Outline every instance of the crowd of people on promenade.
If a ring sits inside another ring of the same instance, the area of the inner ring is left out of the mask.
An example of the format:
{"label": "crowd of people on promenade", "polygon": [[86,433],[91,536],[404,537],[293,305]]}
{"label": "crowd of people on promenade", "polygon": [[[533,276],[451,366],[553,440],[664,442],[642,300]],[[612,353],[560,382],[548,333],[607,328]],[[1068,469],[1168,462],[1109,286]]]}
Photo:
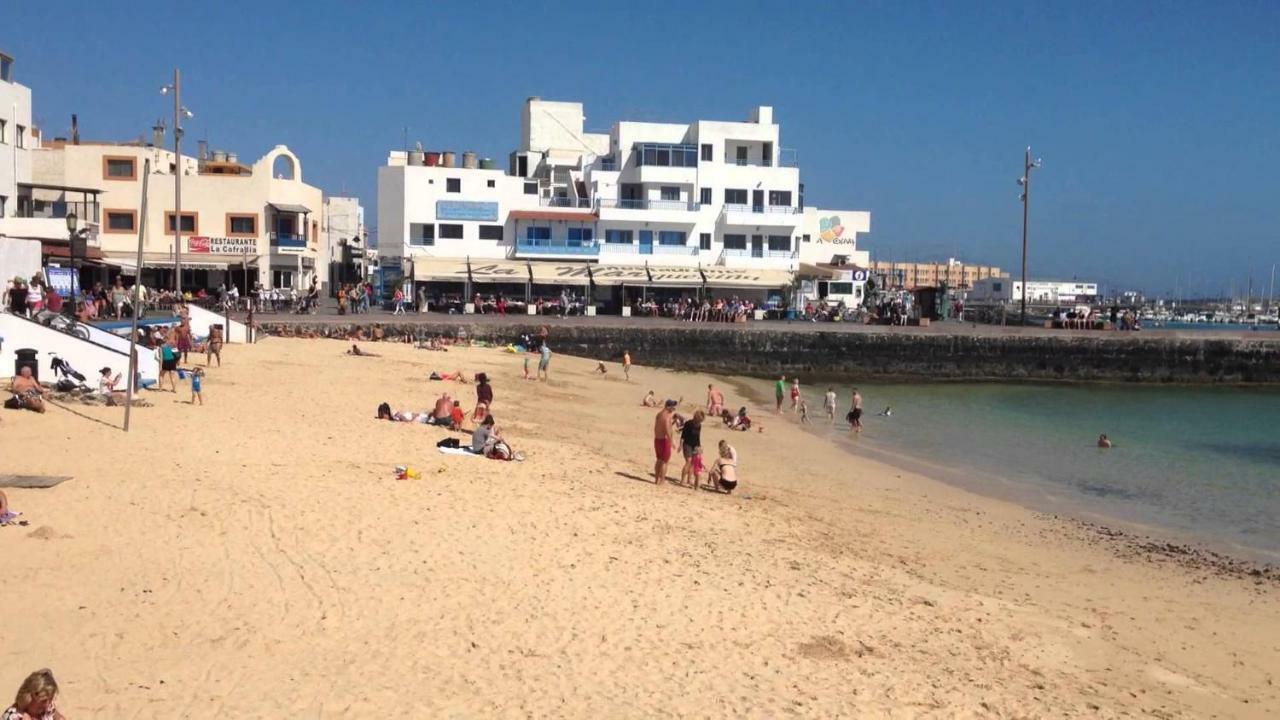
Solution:
{"label": "crowd of people on promenade", "polygon": [[734,296],[729,298],[721,298],[707,297],[700,301],[695,298],[684,297],[660,301],[656,300],[635,300],[632,311],[635,316],[664,317],[690,322],[745,322],[754,316],[754,311],[759,308],[755,302]]}

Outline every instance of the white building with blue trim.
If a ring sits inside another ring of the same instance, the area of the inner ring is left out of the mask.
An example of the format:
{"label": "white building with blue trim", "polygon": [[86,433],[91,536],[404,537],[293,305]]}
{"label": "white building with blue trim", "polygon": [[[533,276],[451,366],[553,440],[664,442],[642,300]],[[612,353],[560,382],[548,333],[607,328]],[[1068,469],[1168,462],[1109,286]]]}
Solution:
{"label": "white building with blue trim", "polygon": [[617,122],[608,133],[585,133],[582,103],[528,99],[522,110],[520,147],[509,156],[506,170],[466,152],[459,164],[454,153],[393,151],[378,173],[379,250],[383,268],[401,266],[406,277],[429,284],[496,282],[501,285],[591,285],[596,298],[624,297],[620,288],[681,292],[702,288],[716,296],[739,295],[762,299],[790,285],[803,265],[827,263],[838,254],[866,267],[866,253],[857,249],[857,234],[870,232],[869,211],[826,211],[807,206],[794,152],[780,146],[780,129],[769,106],[758,107],[742,122],[700,121],[689,123]]}

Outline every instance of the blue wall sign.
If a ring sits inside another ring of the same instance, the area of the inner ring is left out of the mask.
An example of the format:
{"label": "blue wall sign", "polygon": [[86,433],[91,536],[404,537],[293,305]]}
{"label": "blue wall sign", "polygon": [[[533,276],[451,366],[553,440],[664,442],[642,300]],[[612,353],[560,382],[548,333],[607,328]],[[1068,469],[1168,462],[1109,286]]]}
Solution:
{"label": "blue wall sign", "polygon": [[495,222],[498,218],[498,202],[438,200],[436,204],[436,219],[443,220],[484,221]]}

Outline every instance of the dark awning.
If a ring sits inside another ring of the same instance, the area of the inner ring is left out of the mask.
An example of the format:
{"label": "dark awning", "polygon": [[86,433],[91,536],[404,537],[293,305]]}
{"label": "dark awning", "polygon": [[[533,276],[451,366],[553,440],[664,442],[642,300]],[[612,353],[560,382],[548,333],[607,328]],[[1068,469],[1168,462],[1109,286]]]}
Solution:
{"label": "dark awning", "polygon": [[273,203],[268,203],[268,205],[279,212],[296,213],[308,213],[313,212],[304,206],[295,204]]}
{"label": "dark awning", "polygon": [[16,184],[20,188],[42,190],[62,191],[96,195],[103,192],[102,189],[41,183],[23,183],[21,182]]}

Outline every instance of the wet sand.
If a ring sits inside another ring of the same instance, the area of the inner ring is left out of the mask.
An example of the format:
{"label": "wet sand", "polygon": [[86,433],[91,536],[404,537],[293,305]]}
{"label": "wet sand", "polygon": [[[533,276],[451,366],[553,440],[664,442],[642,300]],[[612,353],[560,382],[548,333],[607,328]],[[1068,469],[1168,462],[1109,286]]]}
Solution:
{"label": "wet sand", "polygon": [[[7,473],[75,475],[54,489],[7,491],[29,526],[0,528],[0,549],[9,579],[7,620],[0,629],[0,691],[10,692],[32,668],[52,666],[63,687],[62,709],[75,717],[439,716],[984,717],[1269,717],[1279,712],[1280,591],[1270,579],[1124,553],[1096,532],[848,453],[762,412],[763,434],[703,429],[706,446],[728,436],[742,456],[740,492],[727,496],[650,483],[652,410],[638,404],[646,389],[685,400],[686,415],[704,396],[708,377],[637,367],[629,384],[616,364],[605,377],[591,374],[596,362],[556,355],[549,384],[519,380],[521,357],[479,347],[434,353],[394,344],[362,345],[382,358],[348,358],[340,341],[271,339],[251,347],[230,346],[205,381],[205,407],[188,406],[189,389],[148,395],[155,407],[136,409],[130,435],[119,432],[120,408],[0,414],[0,453]],[[423,411],[446,388],[474,406],[474,386],[426,381],[430,370],[488,371],[494,382],[498,423],[527,460],[513,464],[437,453],[443,429],[374,421],[376,404]],[[408,464],[422,479],[395,481],[393,467]]]}

